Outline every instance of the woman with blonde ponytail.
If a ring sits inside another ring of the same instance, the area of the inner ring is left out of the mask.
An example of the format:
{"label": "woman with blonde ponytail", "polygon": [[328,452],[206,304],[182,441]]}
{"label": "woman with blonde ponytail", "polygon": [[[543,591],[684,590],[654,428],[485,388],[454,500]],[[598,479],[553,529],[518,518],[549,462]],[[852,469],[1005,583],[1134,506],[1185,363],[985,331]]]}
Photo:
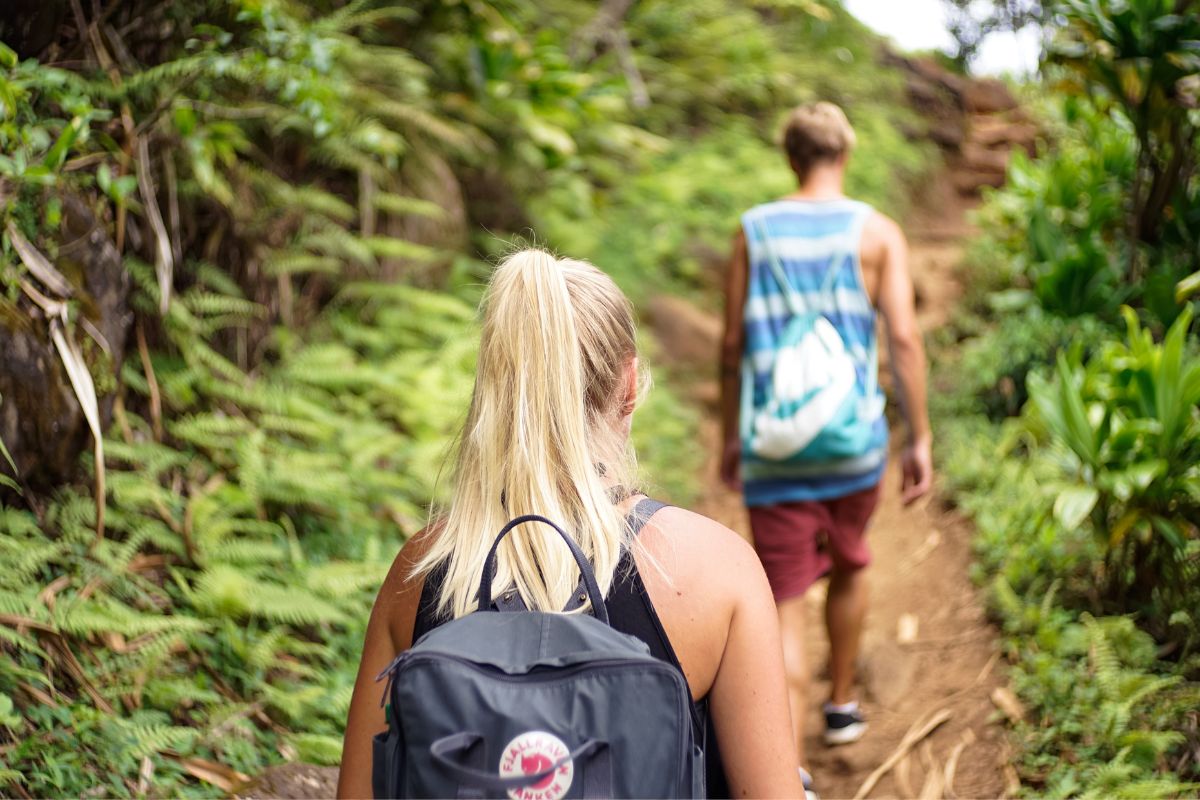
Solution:
{"label": "woman with blonde ponytail", "polygon": [[[451,498],[401,550],[379,594],[368,627],[347,725],[338,792],[341,797],[370,797],[371,738],[386,727],[376,675],[425,631],[472,611],[485,557],[497,531],[517,515],[540,514],[561,523],[592,563],[613,627],[647,641],[652,653],[680,669],[720,745],[720,758],[709,741],[709,795],[766,797],[803,796],[790,741],[791,730],[777,620],[771,593],[755,552],[740,537],[715,522],[679,508],[663,507],[635,535],[627,516],[642,497],[633,489],[634,459],[627,435],[641,385],[632,308],[612,279],[590,264],[531,249],[512,254],[496,269],[483,302],[483,326],[475,386],[455,461]],[[525,525],[514,530],[501,545],[495,582],[497,593],[518,596],[528,608],[554,612],[567,606],[578,584],[578,569],[569,551],[549,527]]]}

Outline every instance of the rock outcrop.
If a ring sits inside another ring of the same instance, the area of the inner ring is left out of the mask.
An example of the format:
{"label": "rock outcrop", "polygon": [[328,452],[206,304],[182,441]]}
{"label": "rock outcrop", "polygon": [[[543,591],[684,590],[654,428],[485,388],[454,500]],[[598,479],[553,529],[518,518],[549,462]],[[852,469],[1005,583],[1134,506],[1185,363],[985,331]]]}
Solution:
{"label": "rock outcrop", "polygon": [[1018,148],[1033,154],[1039,130],[1025,114],[1004,82],[993,78],[972,78],[955,74],[930,57],[909,57],[887,52],[885,61],[900,70],[904,76],[909,102],[925,121],[925,129],[912,134],[931,140],[942,149],[958,193],[969,196],[978,195],[984,187],[997,187],[1003,184],[1012,152]]}

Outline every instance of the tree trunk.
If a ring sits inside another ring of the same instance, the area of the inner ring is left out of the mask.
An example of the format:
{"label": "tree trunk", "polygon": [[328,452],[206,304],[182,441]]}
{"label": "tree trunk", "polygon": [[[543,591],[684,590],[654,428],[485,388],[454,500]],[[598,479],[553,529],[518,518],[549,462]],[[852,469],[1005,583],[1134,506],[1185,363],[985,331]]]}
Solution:
{"label": "tree trunk", "polygon": [[[90,431],[57,352],[49,336],[46,320],[30,309],[0,300],[0,436],[16,462],[18,482],[33,490],[51,489],[78,476],[81,452],[89,448]],[[128,303],[131,282],[119,254],[104,227],[84,200],[71,194],[63,197],[64,213],[57,267],[76,288],[80,316],[89,322],[94,332],[86,333],[79,319],[75,320],[74,334],[87,356],[92,373],[119,374],[132,315]],[[101,421],[106,428],[110,420],[113,396],[100,397]],[[0,458],[0,471],[11,476],[11,467]]]}
{"label": "tree trunk", "polygon": [[38,57],[46,47],[58,39],[60,32],[60,26],[66,17],[69,6],[67,0],[5,0],[0,18],[0,40],[14,50],[22,58]]}

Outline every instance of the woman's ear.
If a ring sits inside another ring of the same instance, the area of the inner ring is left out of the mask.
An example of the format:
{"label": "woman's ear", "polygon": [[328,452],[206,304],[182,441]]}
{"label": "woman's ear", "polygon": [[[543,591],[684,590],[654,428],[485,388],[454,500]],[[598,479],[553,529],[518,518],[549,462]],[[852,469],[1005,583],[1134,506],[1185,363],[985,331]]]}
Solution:
{"label": "woman's ear", "polygon": [[639,363],[637,356],[633,356],[627,363],[624,371],[623,382],[623,393],[621,409],[621,417],[629,417],[635,409],[638,397],[639,379],[638,367]]}

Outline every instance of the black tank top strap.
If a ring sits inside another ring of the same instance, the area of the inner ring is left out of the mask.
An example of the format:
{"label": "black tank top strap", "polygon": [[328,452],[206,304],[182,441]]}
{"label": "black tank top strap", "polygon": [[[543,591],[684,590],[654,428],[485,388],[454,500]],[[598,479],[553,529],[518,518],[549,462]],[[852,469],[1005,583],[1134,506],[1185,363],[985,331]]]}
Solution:
{"label": "black tank top strap", "polygon": [[[626,547],[622,552],[606,601],[612,627],[646,642],[654,656],[673,665],[682,672],[682,666],[653,606],[631,551]],[[632,537],[636,538],[650,518],[667,504],[645,497],[638,502],[626,519]]]}
{"label": "black tank top strap", "polygon": [[437,564],[426,574],[423,585],[414,622],[412,638],[413,643],[419,640],[422,636],[445,622],[449,621],[449,617],[438,614],[438,604],[440,599],[441,589],[444,584],[449,563],[443,560]]}

